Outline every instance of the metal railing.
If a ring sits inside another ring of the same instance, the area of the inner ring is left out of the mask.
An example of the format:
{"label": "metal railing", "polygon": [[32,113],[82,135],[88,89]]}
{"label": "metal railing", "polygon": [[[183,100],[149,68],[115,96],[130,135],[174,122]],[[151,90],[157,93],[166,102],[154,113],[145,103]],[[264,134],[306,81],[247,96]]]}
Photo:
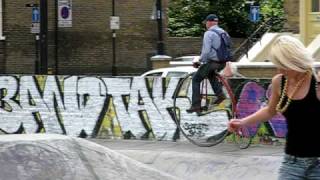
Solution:
{"label": "metal railing", "polygon": [[271,18],[269,19],[258,27],[251,35],[240,44],[240,46],[233,51],[233,55],[234,61],[240,61],[238,60],[244,56],[244,55],[248,56],[248,52],[253,46],[256,42],[260,41],[262,36],[266,33],[269,32],[273,24],[274,18]]}

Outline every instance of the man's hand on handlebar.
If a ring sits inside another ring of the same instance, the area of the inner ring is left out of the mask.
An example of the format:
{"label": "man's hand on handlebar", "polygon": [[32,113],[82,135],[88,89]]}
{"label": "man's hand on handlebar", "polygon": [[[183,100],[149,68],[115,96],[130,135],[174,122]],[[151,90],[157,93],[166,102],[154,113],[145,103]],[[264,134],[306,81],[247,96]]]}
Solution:
{"label": "man's hand on handlebar", "polygon": [[195,57],[192,62],[193,63],[193,67],[196,68],[198,68],[200,65],[200,59],[199,58],[201,57]]}
{"label": "man's hand on handlebar", "polygon": [[200,66],[200,62],[193,62],[193,66],[194,68],[198,68]]}

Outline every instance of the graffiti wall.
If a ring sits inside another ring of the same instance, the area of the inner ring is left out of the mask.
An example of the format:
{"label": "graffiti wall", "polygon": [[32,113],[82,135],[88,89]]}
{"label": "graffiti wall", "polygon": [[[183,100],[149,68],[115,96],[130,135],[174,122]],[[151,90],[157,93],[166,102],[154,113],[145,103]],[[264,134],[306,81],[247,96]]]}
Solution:
{"label": "graffiti wall", "polygon": [[[173,95],[179,82],[180,78],[156,78],[124,77],[110,78],[95,76],[26,76],[12,75],[10,76],[0,76],[0,132],[5,133],[53,133],[64,134],[72,136],[86,136],[112,138],[158,139],[173,140],[179,137],[171,111],[173,107]],[[237,99],[238,116],[241,117],[252,113],[267,103],[270,92],[269,87],[270,79],[231,79],[230,83]],[[256,125],[250,127],[250,133],[257,134],[268,135],[281,138],[285,136],[286,130],[285,122],[283,117],[279,115],[267,123]],[[180,107],[183,109],[189,108],[187,107]],[[186,89],[190,89],[189,85]],[[181,106],[185,104],[179,104]]]}

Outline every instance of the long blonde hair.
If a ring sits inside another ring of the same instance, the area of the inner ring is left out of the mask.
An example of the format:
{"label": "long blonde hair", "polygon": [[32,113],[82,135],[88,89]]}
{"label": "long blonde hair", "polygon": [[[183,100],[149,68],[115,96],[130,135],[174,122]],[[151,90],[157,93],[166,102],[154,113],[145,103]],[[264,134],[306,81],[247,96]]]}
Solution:
{"label": "long blonde hair", "polygon": [[278,68],[288,70],[292,70],[300,72],[313,71],[314,73],[314,60],[311,54],[307,48],[305,47],[301,41],[291,36],[287,35],[282,35],[276,39],[272,45],[270,53],[270,59],[277,67]]}

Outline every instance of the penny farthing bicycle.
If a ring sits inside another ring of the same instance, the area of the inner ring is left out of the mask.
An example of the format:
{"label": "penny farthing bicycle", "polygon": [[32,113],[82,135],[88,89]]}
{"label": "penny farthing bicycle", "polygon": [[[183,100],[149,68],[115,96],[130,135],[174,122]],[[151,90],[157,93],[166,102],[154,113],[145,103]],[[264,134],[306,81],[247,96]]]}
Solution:
{"label": "penny farthing bicycle", "polygon": [[227,130],[228,121],[236,116],[236,101],[231,88],[228,83],[228,79],[216,72],[215,74],[218,83],[221,83],[226,99],[218,105],[213,103],[217,97],[213,91],[208,79],[208,77],[202,81],[200,86],[201,90],[201,112],[187,113],[186,110],[191,106],[192,88],[192,77],[194,73],[188,75],[181,80],[178,85],[173,96],[173,112],[175,123],[177,124],[178,128],[185,138],[194,144],[203,147],[208,147],[216,145],[222,142],[228,135],[243,149],[249,147],[251,140],[248,130],[245,128],[239,129],[238,132],[230,134]]}

